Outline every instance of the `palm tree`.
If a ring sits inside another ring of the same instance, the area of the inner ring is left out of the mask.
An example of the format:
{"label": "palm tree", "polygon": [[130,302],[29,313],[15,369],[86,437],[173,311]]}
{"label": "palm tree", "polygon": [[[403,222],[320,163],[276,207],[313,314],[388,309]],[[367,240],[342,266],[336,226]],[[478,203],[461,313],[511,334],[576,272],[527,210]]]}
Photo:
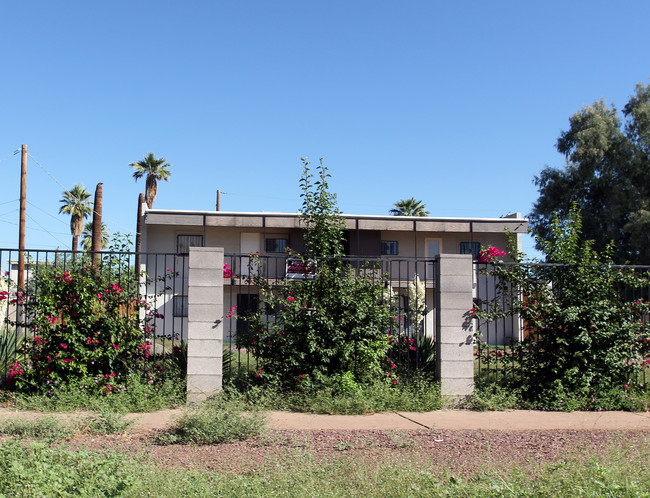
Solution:
{"label": "palm tree", "polygon": [[[85,223],[83,228],[81,244],[83,250],[88,251],[92,250],[93,226],[93,222],[90,221]],[[103,250],[107,248],[110,240],[110,236],[104,223],[101,223],[101,249]]]}
{"label": "palm tree", "polygon": [[129,166],[133,167],[135,171],[133,175],[136,181],[147,174],[145,194],[147,205],[151,209],[157,193],[157,180],[162,180],[167,181],[171,173],[166,169],[172,166],[167,163],[165,158],[155,158],[152,152],[139,161],[134,163],[130,163]]}
{"label": "palm tree", "polygon": [[419,216],[424,217],[429,215],[429,213],[426,209],[426,205],[412,197],[408,199],[401,199],[394,203],[394,208],[389,211],[392,215],[397,216]]}
{"label": "palm tree", "polygon": [[90,199],[91,195],[82,184],[75,184],[73,188],[64,192],[60,202],[63,204],[60,209],[59,214],[63,213],[72,215],[70,224],[72,237],[72,250],[77,252],[78,243],[78,239],[83,230],[83,221],[92,211]]}

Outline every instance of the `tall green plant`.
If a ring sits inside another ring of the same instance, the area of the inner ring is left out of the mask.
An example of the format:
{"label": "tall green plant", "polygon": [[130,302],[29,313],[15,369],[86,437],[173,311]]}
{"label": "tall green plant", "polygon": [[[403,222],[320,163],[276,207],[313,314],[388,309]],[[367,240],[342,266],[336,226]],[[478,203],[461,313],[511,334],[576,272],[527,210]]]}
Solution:
{"label": "tall green plant", "polygon": [[[497,280],[498,292],[493,301],[481,304],[473,311],[480,320],[491,321],[510,315],[519,315],[528,329],[526,339],[514,347],[524,373],[523,382],[524,393],[532,400],[560,396],[588,397],[615,390],[624,391],[632,386],[644,368],[648,368],[650,348],[650,327],[646,320],[650,310],[648,295],[642,295],[648,284],[648,276],[635,273],[634,268],[613,267],[611,246],[602,254],[597,253],[590,242],[581,242],[581,216],[575,205],[564,219],[555,216],[551,224],[550,239],[538,241],[552,266],[536,265],[488,265],[486,272]],[[514,298],[514,302],[505,307],[500,303],[512,302],[503,295]],[[637,296],[626,300],[626,293]]]}
{"label": "tall green plant", "polygon": [[290,256],[301,259],[314,275],[313,279],[273,282],[264,279],[262,262],[254,255],[250,267],[258,269],[256,283],[260,289],[261,309],[247,318],[250,322],[249,332],[238,334],[238,345],[251,351],[259,361],[259,368],[255,374],[257,378],[273,380],[283,386],[293,388],[309,385],[342,382],[361,382],[386,375],[385,367],[390,321],[390,307],[384,297],[383,284],[356,276],[354,268],[344,265],[343,257],[344,223],[336,205],[336,196],[329,191],[327,170],[321,161],[316,170],[316,182],[307,162],[303,158],[303,173],[300,180],[303,202],[301,218],[304,224],[305,253],[301,255],[292,252]]}

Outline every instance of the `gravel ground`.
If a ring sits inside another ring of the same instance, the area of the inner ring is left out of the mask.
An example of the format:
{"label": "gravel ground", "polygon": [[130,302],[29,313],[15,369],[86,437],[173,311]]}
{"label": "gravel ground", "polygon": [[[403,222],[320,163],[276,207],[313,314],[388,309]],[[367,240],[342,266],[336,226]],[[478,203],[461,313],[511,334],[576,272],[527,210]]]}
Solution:
{"label": "gravel ground", "polygon": [[360,459],[372,465],[402,461],[415,462],[420,469],[445,470],[456,475],[471,475],[478,472],[507,470],[513,466],[537,468],[541,465],[559,462],[572,458],[583,458],[608,454],[614,451],[632,458],[636,452],[647,452],[650,447],[650,431],[574,431],[570,430],[532,431],[419,430],[399,431],[373,430],[336,431],[333,430],[302,431],[272,430],[262,436],[245,441],[216,445],[158,445],[154,434],[130,434],[100,437],[77,437],[58,444],[76,449],[113,450],[150,459],[160,468],[170,469],[219,470],[241,473],[251,473],[263,466],[287,459],[308,458],[318,462],[349,456]]}

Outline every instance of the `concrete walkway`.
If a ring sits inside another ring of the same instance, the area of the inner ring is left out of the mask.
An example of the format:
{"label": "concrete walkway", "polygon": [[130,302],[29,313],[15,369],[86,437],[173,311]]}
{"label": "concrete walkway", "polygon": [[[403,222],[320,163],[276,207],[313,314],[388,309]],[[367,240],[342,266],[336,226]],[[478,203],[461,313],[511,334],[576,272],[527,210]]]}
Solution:
{"label": "concrete walkway", "polygon": [[637,413],[621,412],[545,412],[520,410],[497,412],[479,412],[464,410],[440,410],[435,412],[418,413],[397,412],[355,416],[333,415],[321,415],[279,412],[268,412],[269,426],[276,429],[307,430],[403,430],[430,429],[471,430],[500,430],[504,431],[569,429],[574,430],[650,430],[650,412]]}
{"label": "concrete walkway", "polygon": [[[396,412],[361,415],[322,415],[276,411],[267,412],[268,427],[272,429],[313,431],[318,430],[419,430],[434,429],[463,430],[488,430],[511,431],[536,430],[650,430],[650,412],[546,412],[517,410],[496,412],[479,412],[464,410],[440,410],[426,413]],[[127,414],[127,418],[134,419],[133,432],[145,432],[166,429],[182,414],[183,409],[177,409],[146,413]],[[47,414],[36,412],[21,411],[9,408],[0,408],[0,421],[15,418],[36,418]],[[84,414],[53,414],[58,417],[67,418],[80,416]]]}

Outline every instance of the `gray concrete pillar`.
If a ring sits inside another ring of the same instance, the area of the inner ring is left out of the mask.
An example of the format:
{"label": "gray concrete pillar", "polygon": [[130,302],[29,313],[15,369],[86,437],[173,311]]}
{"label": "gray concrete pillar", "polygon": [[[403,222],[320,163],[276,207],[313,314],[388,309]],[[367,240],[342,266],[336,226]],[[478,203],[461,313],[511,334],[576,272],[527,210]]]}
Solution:
{"label": "gray concrete pillar", "polygon": [[221,390],[222,386],[223,332],[223,276],[224,248],[191,247],[189,256],[187,354],[187,402],[191,403],[203,400]]}
{"label": "gray concrete pillar", "polygon": [[473,305],[472,286],[472,255],[463,255],[441,254],[436,261],[436,335],[437,371],[441,386],[441,394],[445,397],[463,397],[473,393],[474,385],[474,353],[471,309]]}

